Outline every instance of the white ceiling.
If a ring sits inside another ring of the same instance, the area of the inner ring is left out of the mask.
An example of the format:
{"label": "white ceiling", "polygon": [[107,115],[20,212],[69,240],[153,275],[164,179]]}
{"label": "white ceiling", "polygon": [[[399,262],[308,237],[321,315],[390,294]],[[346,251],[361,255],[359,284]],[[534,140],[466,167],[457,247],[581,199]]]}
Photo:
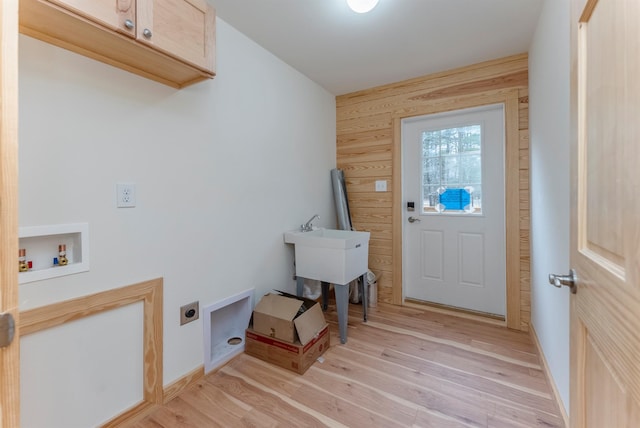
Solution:
{"label": "white ceiling", "polygon": [[542,0],[381,0],[374,10],[366,14],[353,13],[346,5],[346,0],[208,0],[215,8],[219,17],[335,95],[342,94],[528,51],[531,40],[541,8]]}

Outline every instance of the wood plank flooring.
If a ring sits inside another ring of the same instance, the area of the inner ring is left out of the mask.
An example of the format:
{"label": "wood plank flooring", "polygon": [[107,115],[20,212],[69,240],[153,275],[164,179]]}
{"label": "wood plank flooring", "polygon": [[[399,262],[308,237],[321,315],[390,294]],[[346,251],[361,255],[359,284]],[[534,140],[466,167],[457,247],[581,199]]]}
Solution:
{"label": "wood plank flooring", "polygon": [[136,424],[135,428],[178,427],[525,427],[564,427],[563,422],[539,360],[536,348],[528,334],[477,321],[419,309],[380,304],[369,312],[369,322],[363,324],[360,306],[351,304],[347,344],[339,345],[335,306],[330,306],[325,316],[331,327],[331,348],[303,376],[242,354]]}

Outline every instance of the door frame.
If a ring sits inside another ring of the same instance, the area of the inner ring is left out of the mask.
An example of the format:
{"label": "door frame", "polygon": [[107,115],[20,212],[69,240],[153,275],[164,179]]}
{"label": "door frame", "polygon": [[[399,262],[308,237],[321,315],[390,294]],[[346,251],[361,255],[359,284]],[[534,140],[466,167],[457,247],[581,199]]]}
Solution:
{"label": "door frame", "polygon": [[13,0],[0,1],[0,202],[0,246],[0,312],[8,312],[12,314],[16,323],[16,329],[13,343],[7,347],[0,349],[0,427],[19,427],[20,394],[19,387],[19,314],[17,257],[18,251],[18,100],[18,0]]}
{"label": "door frame", "polygon": [[[457,109],[446,112],[429,115],[415,116],[411,118],[401,120],[401,134],[405,132],[409,126],[417,126],[421,129],[427,128],[431,129],[435,126],[432,121],[436,121],[440,124],[445,123],[449,123],[449,125],[438,125],[436,129],[441,129],[442,126],[453,127],[464,126],[479,122],[488,122],[486,115],[491,115],[498,114],[494,120],[497,122],[491,124],[494,129],[500,129],[501,147],[494,149],[500,151],[499,157],[492,161],[488,157],[486,160],[487,164],[493,162],[500,163],[502,187],[502,194],[498,195],[498,198],[493,200],[494,204],[498,204],[502,212],[502,218],[499,224],[499,229],[504,236],[498,242],[503,246],[506,241],[506,216],[504,210],[506,202],[506,197],[505,193],[506,185],[504,178],[506,164],[505,159],[506,144],[505,131],[505,103],[496,103],[470,108]],[[470,308],[466,309],[462,306],[455,304],[446,305],[431,301],[427,299],[425,303],[432,304],[437,307],[452,308],[490,318],[493,320],[502,321],[506,319],[506,259],[501,256],[500,266],[497,270],[502,278],[498,280],[500,284],[499,290],[492,289],[491,296],[494,297],[493,292],[499,291],[500,297],[504,298],[503,315],[496,312],[474,310]],[[442,221],[448,222],[465,221],[465,231],[470,232],[475,229],[469,225],[475,223],[487,226],[491,221],[483,209],[483,214],[473,220],[474,216],[469,217],[456,215],[434,218],[432,219],[437,222]],[[405,268],[410,268],[413,263],[408,261],[409,257],[406,257],[407,263],[402,266],[403,276],[403,283],[402,285],[404,302],[417,303],[422,299],[407,296],[407,289],[417,290],[411,286],[415,277],[409,279],[404,276]],[[412,157],[411,153],[415,153],[413,149],[407,150],[406,144],[412,144],[406,135],[401,135],[402,140],[405,142],[401,144],[402,156],[403,157],[401,172],[403,179],[403,184],[407,183],[405,175],[407,172],[406,168],[410,166],[404,161]],[[403,218],[400,222],[402,226],[402,234],[403,254],[409,254],[412,250],[421,251],[405,240],[410,239],[413,234],[407,234],[408,228],[413,228],[417,226],[409,226]],[[485,133],[483,129],[482,146],[482,188],[485,185],[484,180],[488,174],[484,167],[485,163],[485,156],[492,153],[488,147],[484,135]],[[424,215],[421,204],[415,214],[419,216]],[[414,178],[417,171],[412,171],[407,174],[409,179]],[[402,196],[402,200],[406,205],[406,200],[403,185]],[[467,118],[473,115],[474,118],[483,118],[474,120],[468,119],[461,119],[461,117]],[[402,207],[402,213],[406,217],[405,207]],[[493,271],[485,269],[488,265],[484,265],[485,272]],[[457,296],[459,293],[455,293],[451,296]],[[415,164],[410,168],[415,168]],[[464,218],[468,218],[468,220],[462,220]],[[426,227],[424,225],[416,227]],[[460,286],[457,282],[455,286]],[[488,170],[493,169],[489,166]],[[422,191],[422,185],[419,190]],[[428,216],[434,214],[425,214]],[[497,229],[490,229],[494,231]],[[466,223],[468,221],[472,223]]]}
{"label": "door frame", "polygon": [[458,98],[439,100],[433,104],[417,106],[408,113],[404,111],[395,112],[392,116],[393,126],[393,173],[392,177],[393,185],[392,217],[393,265],[397,267],[393,274],[393,304],[404,305],[402,238],[403,217],[402,190],[402,146],[401,125],[402,119],[425,115],[494,104],[504,104],[505,146],[505,228],[506,262],[506,310],[505,323],[508,328],[521,330],[520,244],[520,214],[519,189],[520,185],[519,168],[519,96],[517,88],[507,90],[499,90]]}

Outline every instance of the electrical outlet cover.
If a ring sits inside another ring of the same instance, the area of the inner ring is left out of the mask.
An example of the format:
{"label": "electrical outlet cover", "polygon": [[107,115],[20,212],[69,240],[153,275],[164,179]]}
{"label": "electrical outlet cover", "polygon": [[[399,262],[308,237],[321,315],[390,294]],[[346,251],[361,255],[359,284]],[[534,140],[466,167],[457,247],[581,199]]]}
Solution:
{"label": "electrical outlet cover", "polygon": [[128,208],[136,206],[136,191],[134,183],[117,183],[116,187],[117,205],[118,208]]}
{"label": "electrical outlet cover", "polygon": [[194,302],[190,303],[180,307],[180,326],[185,324],[199,319],[199,300]]}

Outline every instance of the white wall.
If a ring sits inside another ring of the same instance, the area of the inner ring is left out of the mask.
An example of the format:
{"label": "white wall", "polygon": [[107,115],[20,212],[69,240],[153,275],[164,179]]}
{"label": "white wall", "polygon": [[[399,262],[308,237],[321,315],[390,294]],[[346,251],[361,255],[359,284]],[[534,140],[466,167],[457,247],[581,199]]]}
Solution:
{"label": "white wall", "polygon": [[569,269],[570,226],[569,115],[570,53],[569,46],[569,0],[545,0],[529,55],[530,138],[531,162],[532,246],[532,323],[539,339],[555,383],[567,410],[569,405],[569,291],[567,286],[560,290],[550,285],[547,278],[549,273],[567,273]]}
{"label": "white wall", "polygon": [[[179,91],[24,36],[20,37],[20,197],[20,226],[89,222],[91,265],[90,272],[20,285],[21,310],[37,307],[158,277],[164,277],[164,382],[165,386],[203,363],[202,320],[179,327],[179,306],[199,299],[201,307],[254,286],[256,299],[272,288],[294,290],[291,248],[283,243],[282,232],[298,227],[316,212],[321,216],[320,226],[335,226],[329,170],[335,167],[335,97],[219,19],[217,23],[217,78]],[[124,409],[121,399],[102,397],[103,403],[91,399],[106,385],[78,382],[79,392],[72,403],[61,394],[49,396],[46,406],[41,395],[22,397],[23,426],[79,426],[98,423],[104,419],[91,420],[91,414],[113,415]],[[51,385],[73,374],[98,370],[120,373],[124,368],[77,357],[67,371],[68,361],[51,361],[46,354],[28,354],[39,345],[31,344],[23,349],[22,379],[25,384]],[[140,349],[130,349],[139,330],[118,327],[113,313],[114,329],[107,333],[109,343],[122,343],[121,349],[108,349],[111,353],[139,355]],[[115,183],[134,182],[137,187],[137,208],[121,209],[115,208]],[[41,339],[56,343],[56,334],[66,338],[69,334],[56,330]],[[48,363],[56,373],[37,371],[35,367]],[[70,403],[78,418],[66,411]],[[139,387],[139,381],[132,380],[131,387]],[[91,353],[100,349],[93,343]]]}

